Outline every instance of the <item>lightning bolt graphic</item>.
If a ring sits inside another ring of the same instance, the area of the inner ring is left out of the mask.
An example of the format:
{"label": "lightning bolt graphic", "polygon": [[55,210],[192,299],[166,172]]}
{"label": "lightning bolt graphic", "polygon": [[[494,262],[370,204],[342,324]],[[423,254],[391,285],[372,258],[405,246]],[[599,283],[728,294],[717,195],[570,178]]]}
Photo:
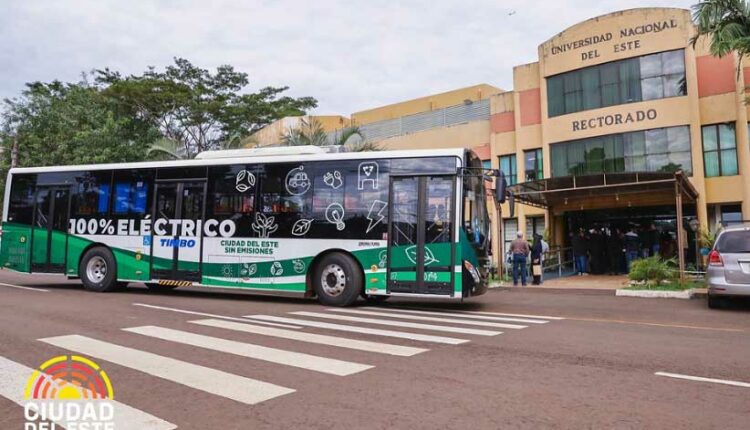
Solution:
{"label": "lightning bolt graphic", "polygon": [[385,211],[387,207],[387,203],[379,200],[375,200],[372,205],[366,218],[370,221],[366,231],[366,235],[369,232],[386,218]]}

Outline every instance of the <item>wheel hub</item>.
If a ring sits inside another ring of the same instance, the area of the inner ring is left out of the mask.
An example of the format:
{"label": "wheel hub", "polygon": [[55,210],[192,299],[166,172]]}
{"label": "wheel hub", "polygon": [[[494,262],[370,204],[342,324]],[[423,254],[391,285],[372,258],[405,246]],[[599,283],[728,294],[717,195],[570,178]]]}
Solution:
{"label": "wheel hub", "polygon": [[107,263],[101,256],[95,256],[88,261],[86,268],[86,274],[89,280],[96,283],[102,282],[105,278],[107,273]]}
{"label": "wheel hub", "polygon": [[346,275],[342,267],[336,264],[328,264],[323,270],[321,274],[321,284],[324,292],[328,295],[334,297],[340,295],[346,289]]}

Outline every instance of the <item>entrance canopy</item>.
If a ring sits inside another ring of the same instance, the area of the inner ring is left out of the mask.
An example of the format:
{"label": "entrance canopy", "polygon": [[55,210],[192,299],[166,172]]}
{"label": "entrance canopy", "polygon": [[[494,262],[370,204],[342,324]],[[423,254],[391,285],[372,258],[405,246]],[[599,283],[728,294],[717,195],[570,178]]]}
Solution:
{"label": "entrance canopy", "polygon": [[699,194],[682,172],[672,173],[646,172],[612,173],[550,178],[526,182],[508,187],[516,201],[520,203],[547,209],[554,213],[578,210],[674,204],[677,197],[686,202],[695,202]]}

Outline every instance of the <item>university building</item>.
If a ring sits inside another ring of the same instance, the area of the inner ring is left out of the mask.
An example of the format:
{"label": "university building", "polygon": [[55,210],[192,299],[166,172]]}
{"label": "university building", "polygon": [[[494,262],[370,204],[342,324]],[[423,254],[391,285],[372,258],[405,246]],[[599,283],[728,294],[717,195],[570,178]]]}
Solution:
{"label": "university building", "polygon": [[[676,219],[680,214],[688,233],[726,223],[750,219],[750,150],[745,80],[750,84],[750,63],[746,59],[737,75],[737,56],[711,57],[707,40],[690,41],[695,32],[689,10],[669,8],[643,8],[616,12],[584,21],[566,29],[538,46],[538,61],[514,67],[512,91],[483,84],[372,109],[326,121],[327,130],[335,135],[338,125],[358,124],[367,138],[389,149],[439,148],[459,146],[473,148],[487,165],[507,173],[517,203],[512,217],[506,203],[502,209],[504,242],[512,239],[519,228],[529,235],[545,231],[554,245],[567,245],[570,233],[591,226],[624,227],[635,224],[657,224],[662,231],[676,236]],[[695,234],[689,234],[682,247],[693,249]],[[493,240],[494,253],[501,241]]]}

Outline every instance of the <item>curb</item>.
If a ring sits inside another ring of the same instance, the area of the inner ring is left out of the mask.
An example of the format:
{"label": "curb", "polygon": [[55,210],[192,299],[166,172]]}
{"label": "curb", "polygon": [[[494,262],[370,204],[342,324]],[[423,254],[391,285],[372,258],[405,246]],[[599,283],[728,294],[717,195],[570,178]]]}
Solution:
{"label": "curb", "polygon": [[617,289],[615,295],[621,297],[655,298],[691,299],[699,295],[695,288],[682,291],[670,291],[648,290],[637,290]]}
{"label": "curb", "polygon": [[488,291],[499,291],[522,292],[551,293],[550,294],[570,293],[575,294],[614,295],[615,291],[614,289],[598,289],[586,288],[564,287],[542,287],[529,285],[524,287],[503,285],[492,285]]}

